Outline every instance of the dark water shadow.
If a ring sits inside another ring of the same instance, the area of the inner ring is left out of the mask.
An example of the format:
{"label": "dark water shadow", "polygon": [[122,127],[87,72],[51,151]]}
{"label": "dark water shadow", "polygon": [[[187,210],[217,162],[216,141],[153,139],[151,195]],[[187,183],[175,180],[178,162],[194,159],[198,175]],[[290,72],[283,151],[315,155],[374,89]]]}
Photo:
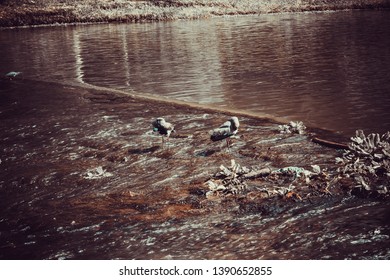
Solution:
{"label": "dark water shadow", "polygon": [[130,154],[134,154],[138,155],[136,154],[146,154],[155,152],[161,148],[160,146],[152,146],[154,147],[150,147],[141,149],[129,149],[128,152]]}
{"label": "dark water shadow", "polygon": [[200,151],[195,154],[196,157],[207,157],[212,155],[216,153],[218,151],[214,150],[202,150],[204,151]]}

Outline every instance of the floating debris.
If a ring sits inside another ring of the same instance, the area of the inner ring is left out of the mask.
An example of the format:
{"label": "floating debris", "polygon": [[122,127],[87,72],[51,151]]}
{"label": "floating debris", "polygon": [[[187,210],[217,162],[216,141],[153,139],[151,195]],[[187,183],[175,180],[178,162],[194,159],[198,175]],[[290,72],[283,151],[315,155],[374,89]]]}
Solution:
{"label": "floating debris", "polygon": [[240,165],[236,163],[232,158],[230,167],[226,167],[222,165],[219,167],[220,171],[214,175],[215,179],[211,179],[206,182],[210,190],[206,193],[206,197],[211,197],[209,196],[215,195],[219,193],[228,194],[238,194],[243,192],[246,190],[247,186],[242,175],[249,173],[250,171],[249,169]]}
{"label": "floating debris", "polygon": [[300,175],[305,173],[307,170],[301,167],[291,166],[287,166],[289,167],[280,168],[274,171],[274,173],[285,174],[290,174],[297,178],[301,176]]}
{"label": "floating debris", "polygon": [[100,166],[92,170],[87,171],[86,176],[83,177],[86,179],[90,179],[88,180],[94,179],[98,179],[106,177],[110,177],[114,175],[113,174],[103,169],[104,168]]}
{"label": "floating debris", "polygon": [[336,149],[343,149],[348,150],[349,148],[347,144],[341,143],[336,142],[323,139],[317,137],[313,137],[311,141],[320,145]]}
{"label": "floating debris", "polygon": [[[237,163],[232,158],[230,167],[220,166],[219,171],[208,180],[205,184],[210,188],[206,195],[207,199],[213,196],[233,194],[238,195],[261,196],[261,193],[266,193],[268,197],[275,196],[280,196],[288,198],[292,197],[302,200],[302,196],[298,194],[298,191],[303,193],[308,194],[314,190],[318,193],[329,194],[328,188],[330,183],[330,177],[328,173],[317,165],[311,165],[312,171],[308,170],[302,167],[291,166],[274,170],[269,167],[259,169],[244,167]],[[287,185],[282,187],[274,187],[277,185]]]}
{"label": "floating debris", "polygon": [[277,173],[290,174],[294,175],[294,178],[297,178],[301,176],[301,174],[304,174],[305,176],[310,174],[311,172],[301,167],[290,166],[288,167],[281,168],[275,171]]}
{"label": "floating debris", "polygon": [[305,133],[306,127],[301,121],[293,122],[295,121],[290,121],[289,124],[281,125],[278,126],[280,134],[281,133],[286,133],[293,134],[291,133],[303,134]]}
{"label": "floating debris", "polygon": [[336,163],[340,165],[338,171],[340,174],[340,178],[352,178],[356,184],[354,187],[370,192],[376,192],[379,194],[389,194],[390,178],[390,131],[380,136],[378,133],[373,133],[366,136],[362,130],[356,130],[356,137],[351,137],[351,143],[348,145],[350,150],[346,150],[341,158],[340,157],[336,158]]}

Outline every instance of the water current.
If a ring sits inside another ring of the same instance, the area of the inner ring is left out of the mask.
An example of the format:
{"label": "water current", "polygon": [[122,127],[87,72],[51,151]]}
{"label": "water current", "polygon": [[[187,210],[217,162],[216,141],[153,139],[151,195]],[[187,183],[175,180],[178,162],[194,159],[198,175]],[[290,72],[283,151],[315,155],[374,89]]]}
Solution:
{"label": "water current", "polygon": [[[0,81],[0,259],[390,259],[390,205],[388,200],[343,195],[331,188],[328,195],[321,194],[305,199],[264,199],[258,191],[262,185],[278,190],[275,179],[257,179],[244,195],[206,197],[205,179],[217,171],[220,164],[229,165],[232,158],[244,166],[268,167],[275,169],[293,165],[308,168],[315,164],[334,173],[334,159],[341,151],[324,148],[309,141],[305,135],[282,135],[277,132],[278,123],[240,116],[242,125],[230,151],[221,143],[210,143],[207,131],[225,120],[226,116],[211,110],[152,102],[145,104],[129,96],[112,92],[114,88],[140,95],[144,93],[257,114],[302,121],[309,126],[323,128],[349,136],[357,129],[381,133],[390,130],[390,17],[388,11],[347,11],[341,12],[267,15],[242,17],[223,17],[194,21],[134,24],[111,24],[38,27],[0,30],[0,72],[21,71],[21,78]],[[161,137],[152,135],[149,123],[158,114],[177,124],[178,135],[168,141],[166,150],[161,148]],[[285,184],[293,187],[294,180],[287,177]],[[105,89],[93,90],[85,85],[95,85]]]}
{"label": "water current", "polygon": [[384,133],[390,129],[390,46],[390,20],[389,11],[346,11],[342,12],[306,13],[217,18],[206,20],[165,22],[138,24],[113,24],[13,29],[0,31],[0,72],[21,71],[25,77],[48,80],[75,81],[141,93],[149,93],[193,102],[206,103],[304,122],[308,125],[324,128],[352,136],[357,128],[370,132]]}

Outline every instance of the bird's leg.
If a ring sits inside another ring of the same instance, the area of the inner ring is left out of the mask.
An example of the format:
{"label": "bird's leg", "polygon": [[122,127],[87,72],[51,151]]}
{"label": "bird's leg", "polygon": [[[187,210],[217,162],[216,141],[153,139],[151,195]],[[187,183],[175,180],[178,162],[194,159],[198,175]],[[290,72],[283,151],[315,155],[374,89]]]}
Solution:
{"label": "bird's leg", "polygon": [[228,138],[226,138],[227,148],[230,153],[230,139]]}
{"label": "bird's leg", "polygon": [[164,147],[164,137],[162,135],[162,150]]}

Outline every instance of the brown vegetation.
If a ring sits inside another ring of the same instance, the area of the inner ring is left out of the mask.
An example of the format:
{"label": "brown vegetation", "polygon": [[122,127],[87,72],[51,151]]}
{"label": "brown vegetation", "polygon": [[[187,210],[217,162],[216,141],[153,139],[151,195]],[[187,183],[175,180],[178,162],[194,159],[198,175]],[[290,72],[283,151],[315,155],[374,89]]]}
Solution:
{"label": "brown vegetation", "polygon": [[156,0],[142,1],[110,0],[112,1],[94,0],[79,1],[73,0],[49,1],[39,0],[1,0],[0,5],[0,26],[5,27],[50,24],[84,23],[105,22],[130,22],[204,18],[221,15],[238,15],[289,12],[334,10],[351,9],[373,9],[390,8],[390,0],[360,0],[356,1],[340,0],[331,1],[327,0],[274,0],[264,1],[244,0],[240,1],[230,0],[214,0],[210,1],[202,0],[172,0],[160,1]]}

